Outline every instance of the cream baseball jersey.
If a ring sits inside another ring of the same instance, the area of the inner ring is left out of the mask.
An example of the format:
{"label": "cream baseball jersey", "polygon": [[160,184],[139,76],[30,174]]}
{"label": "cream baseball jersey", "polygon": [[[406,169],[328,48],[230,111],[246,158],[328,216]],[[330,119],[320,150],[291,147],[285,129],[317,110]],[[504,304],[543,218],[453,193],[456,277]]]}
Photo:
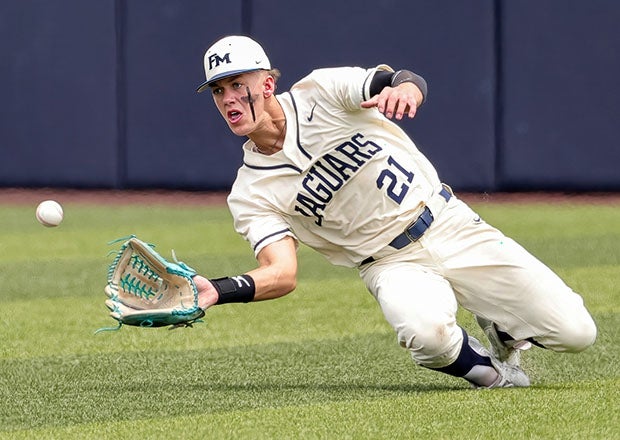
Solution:
{"label": "cream baseball jersey", "polygon": [[377,69],[392,71],[389,66],[382,65],[372,69],[348,67],[315,70],[277,98],[283,109],[287,123],[283,149],[272,156],[256,152],[254,143],[249,139],[244,145],[244,159],[228,199],[236,230],[251,244],[256,254],[267,245],[289,235],[319,252],[334,264],[353,267],[383,248],[420,214],[426,202],[443,188],[435,169],[401,128],[381,114],[376,108],[363,109],[360,104],[369,98],[370,81]]}

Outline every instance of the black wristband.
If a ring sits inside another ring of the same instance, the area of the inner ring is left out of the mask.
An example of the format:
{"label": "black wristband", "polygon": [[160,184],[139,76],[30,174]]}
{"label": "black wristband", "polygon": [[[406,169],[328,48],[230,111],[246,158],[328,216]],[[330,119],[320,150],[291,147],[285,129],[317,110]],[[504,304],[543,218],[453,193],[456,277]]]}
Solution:
{"label": "black wristband", "polygon": [[408,70],[399,70],[392,75],[391,80],[391,87],[396,87],[401,84],[405,82],[410,82],[414,84],[418,87],[422,94],[423,98],[419,105],[425,102],[428,89],[427,84],[424,78]]}
{"label": "black wristband", "polygon": [[209,280],[218,292],[218,300],[215,304],[238,303],[240,302],[245,303],[250,302],[254,299],[255,293],[255,283],[251,276],[247,275],[240,275],[233,277],[226,277]]}

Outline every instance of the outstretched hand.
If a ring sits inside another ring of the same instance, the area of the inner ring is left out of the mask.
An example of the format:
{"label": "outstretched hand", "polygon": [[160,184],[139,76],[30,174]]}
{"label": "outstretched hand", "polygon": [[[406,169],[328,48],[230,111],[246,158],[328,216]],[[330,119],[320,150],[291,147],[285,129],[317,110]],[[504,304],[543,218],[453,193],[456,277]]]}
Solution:
{"label": "outstretched hand", "polygon": [[418,102],[422,102],[423,97],[421,92],[415,84],[406,82],[401,84],[396,87],[385,87],[380,93],[361,103],[361,108],[371,108],[375,107],[389,119],[395,118],[400,121],[405,115],[412,119],[415,115],[418,107]]}
{"label": "outstretched hand", "polygon": [[218,295],[217,291],[213,285],[208,279],[204,277],[199,275],[194,275],[193,280],[195,285],[198,290],[198,306],[204,310],[211,306],[215,305],[218,299]]}

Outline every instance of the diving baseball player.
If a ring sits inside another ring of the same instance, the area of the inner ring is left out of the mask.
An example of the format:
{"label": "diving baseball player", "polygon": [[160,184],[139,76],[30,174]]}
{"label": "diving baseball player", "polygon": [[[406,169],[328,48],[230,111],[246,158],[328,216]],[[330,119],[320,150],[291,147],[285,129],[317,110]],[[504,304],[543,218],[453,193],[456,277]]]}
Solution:
{"label": "diving baseball player", "polygon": [[[206,80],[197,91],[210,91],[217,108],[234,134],[249,138],[243,146],[244,158],[228,199],[236,230],[252,245],[259,266],[240,275],[211,279],[196,275],[194,279],[200,291],[199,306],[205,308],[218,304],[274,299],[290,292],[296,287],[297,243],[301,241],[323,255],[334,264],[357,268],[367,287],[377,301],[385,317],[395,331],[400,345],[410,351],[413,360],[424,367],[462,378],[479,388],[529,386],[529,378],[519,366],[519,351],[533,344],[556,351],[580,352],[594,343],[597,328],[579,296],[548,268],[511,239],[483,221],[440,180],[434,167],[392,119],[413,118],[428,93],[425,80],[412,72],[383,65],[368,69],[356,67],[318,69],[295,84],[289,91],[276,95],[277,69],[273,69],[264,49],[255,41],[245,36],[228,36],[211,45],[204,57]],[[457,303],[475,315],[490,341],[489,351],[456,323]]]}

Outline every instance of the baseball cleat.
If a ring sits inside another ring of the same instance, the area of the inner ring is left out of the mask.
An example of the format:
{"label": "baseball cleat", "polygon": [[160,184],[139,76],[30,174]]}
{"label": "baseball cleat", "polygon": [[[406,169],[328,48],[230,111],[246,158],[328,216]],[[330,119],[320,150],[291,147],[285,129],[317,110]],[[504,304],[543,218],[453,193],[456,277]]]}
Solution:
{"label": "baseball cleat", "polygon": [[479,325],[482,329],[490,342],[490,351],[500,362],[504,362],[509,365],[519,368],[520,364],[520,351],[526,350],[531,348],[531,343],[526,341],[517,341],[513,344],[509,345],[502,341],[493,322],[485,318],[476,315],[476,319]]}
{"label": "baseball cleat", "polygon": [[469,339],[469,344],[472,349],[483,356],[489,357],[494,368],[498,374],[497,380],[492,384],[488,386],[482,386],[471,383],[474,388],[502,388],[525,387],[530,387],[530,380],[526,373],[517,365],[513,365],[500,361],[494,354],[490,352],[475,338],[470,336]]}

